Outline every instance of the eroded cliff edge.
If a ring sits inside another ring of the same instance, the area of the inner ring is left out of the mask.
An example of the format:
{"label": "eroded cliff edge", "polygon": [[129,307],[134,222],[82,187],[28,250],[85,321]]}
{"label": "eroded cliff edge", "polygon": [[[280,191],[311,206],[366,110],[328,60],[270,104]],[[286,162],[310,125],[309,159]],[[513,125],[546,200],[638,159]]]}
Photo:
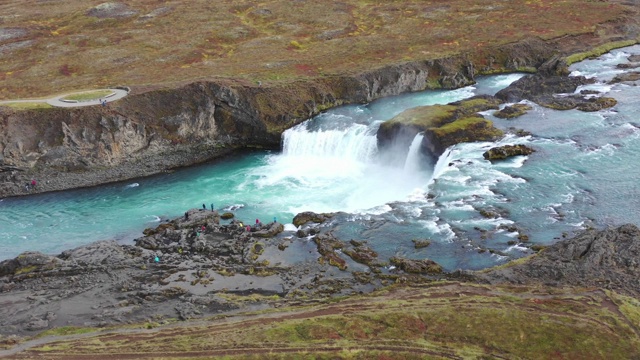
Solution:
{"label": "eroded cliff edge", "polygon": [[17,111],[0,107],[0,197],[28,194],[34,192],[23,186],[32,178],[39,180],[35,192],[54,191],[137,178],[216,159],[241,149],[254,148],[278,149],[283,131],[326,109],[343,104],[368,102],[382,97],[434,88],[456,88],[472,84],[477,75],[503,72],[534,71],[549,59],[581,51],[613,41],[635,41],[639,33],[637,25],[625,23],[609,26],[607,32],[545,41],[533,39],[471,54],[462,54],[448,58],[385,66],[369,72],[275,85],[259,85],[247,82],[226,80],[190,83],[179,88],[151,90],[133,87],[129,97],[105,107]]}

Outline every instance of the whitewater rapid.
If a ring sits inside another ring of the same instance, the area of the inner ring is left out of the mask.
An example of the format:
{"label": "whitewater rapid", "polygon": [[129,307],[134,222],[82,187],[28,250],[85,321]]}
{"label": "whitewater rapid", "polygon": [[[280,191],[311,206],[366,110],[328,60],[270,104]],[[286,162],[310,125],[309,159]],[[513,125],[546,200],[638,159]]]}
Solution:
{"label": "whitewater rapid", "polygon": [[[431,258],[449,270],[458,268],[475,269],[494,265],[531,252],[521,241],[524,233],[532,243],[547,244],[589,226],[615,225],[628,222],[640,224],[635,212],[640,206],[640,190],[634,179],[640,177],[640,167],[635,166],[640,155],[640,90],[635,86],[605,83],[622,71],[615,66],[626,61],[630,54],[640,53],[639,46],[614,51],[600,58],[572,65],[573,74],[594,77],[597,83],[581,89],[596,90],[619,101],[613,109],[592,113],[571,110],[562,112],[530,104],[533,110],[514,120],[497,119],[490,111],[482,114],[502,129],[515,128],[529,131],[529,136],[508,136],[496,142],[465,143],[451,147],[434,163],[418,151],[423,138],[421,133],[394,158],[403,159],[390,164],[377,151],[376,131],[381,123],[412,107],[448,103],[479,94],[493,94],[523,75],[515,74],[481,78],[476,85],[450,91],[429,91],[384,99],[369,104],[345,106],[328,111],[284,132],[282,151],[241,154],[224,161],[125,183],[0,201],[0,258],[15,257],[22,251],[33,250],[54,253],[97,240],[115,239],[126,243],[139,236],[144,228],[156,226],[159,221],[179,216],[187,209],[212,204],[221,211],[231,211],[240,219],[276,219],[286,224],[285,236],[293,236],[292,216],[302,211],[339,212],[329,225],[340,238],[365,241],[384,257],[399,255],[411,258]],[[524,144],[535,149],[536,153],[493,163],[484,159],[482,153],[492,147],[507,144]],[[427,248],[415,249],[413,239],[428,239],[432,244]]]}

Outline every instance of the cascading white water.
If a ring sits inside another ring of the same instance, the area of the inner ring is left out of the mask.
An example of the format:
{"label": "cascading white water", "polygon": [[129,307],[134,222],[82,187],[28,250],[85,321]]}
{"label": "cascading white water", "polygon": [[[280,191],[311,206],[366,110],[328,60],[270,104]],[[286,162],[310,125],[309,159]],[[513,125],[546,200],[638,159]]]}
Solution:
{"label": "cascading white water", "polygon": [[360,161],[367,162],[372,160],[377,150],[377,143],[375,129],[371,126],[359,124],[353,124],[349,127],[345,129],[331,129],[315,131],[308,131],[306,122],[286,131],[283,135],[283,156],[336,158],[354,161]]}
{"label": "cascading white water", "polygon": [[[136,185],[113,184],[95,188],[12,199],[0,199],[0,260],[17,255],[22,251],[33,250],[53,253],[95,240],[114,239],[129,241],[138,236],[144,228],[156,225],[158,221],[182,215],[186,209],[212,203],[220,210],[234,212],[237,219],[274,218],[287,223],[294,215],[303,211],[328,212],[339,211],[370,214],[400,211],[391,215],[405,225],[424,212],[414,204],[403,206],[402,202],[424,203],[426,189],[429,180],[428,171],[403,171],[408,144],[395,164],[381,164],[376,144],[378,124],[411,107],[448,103],[482,93],[492,94],[503,86],[497,84],[516,80],[518,74],[479,79],[477,86],[459,89],[413,93],[381,100],[369,104],[340,107],[319,115],[286,132],[283,139],[284,153],[267,152],[243,155],[228,160],[159,176],[136,180]],[[420,221],[437,221],[437,217],[424,213]],[[421,225],[414,236],[426,236]],[[382,234],[380,238],[387,240],[390,234]]]}
{"label": "cascading white water", "polygon": [[317,211],[348,211],[353,212],[366,211],[393,201],[404,199],[416,189],[425,185],[426,181],[419,165],[419,151],[420,139],[416,140],[411,155],[410,166],[403,170],[404,163],[396,164],[384,164],[379,161],[376,134],[381,121],[342,114],[324,114],[285,131],[283,135],[283,153],[270,156],[268,164],[254,171],[261,190],[280,187],[286,184],[289,202],[298,204],[290,208],[293,213],[313,209]]}
{"label": "cascading white water", "polygon": [[435,166],[431,177],[431,181],[438,178],[444,171],[446,169],[452,158],[452,151],[451,149],[447,149],[443,154],[441,154],[437,161]]}
{"label": "cascading white water", "polygon": [[421,132],[414,137],[414,138],[410,146],[404,165],[404,169],[403,169],[405,173],[415,173],[419,171],[423,167],[421,161],[423,157],[420,151],[422,143],[424,136]]}

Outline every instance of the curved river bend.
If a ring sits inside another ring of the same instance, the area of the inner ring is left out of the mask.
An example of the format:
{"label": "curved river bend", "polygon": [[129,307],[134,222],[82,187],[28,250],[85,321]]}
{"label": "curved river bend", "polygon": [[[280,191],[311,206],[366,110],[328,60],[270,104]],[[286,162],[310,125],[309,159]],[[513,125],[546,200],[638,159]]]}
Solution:
{"label": "curved river bend", "polygon": [[[483,114],[501,128],[513,127],[529,131],[533,135],[525,137],[508,137],[496,143],[472,143],[453,146],[434,164],[417,153],[418,137],[399,157],[405,160],[391,164],[383,162],[377,151],[375,134],[380,123],[411,107],[447,103],[479,94],[493,94],[521,76],[516,74],[481,78],[475,86],[449,91],[428,91],[384,99],[365,105],[346,106],[330,110],[285,132],[282,152],[257,152],[239,155],[223,161],[129,182],[71,191],[0,200],[0,260],[13,257],[24,251],[35,250],[53,254],[97,240],[112,239],[128,242],[139,236],[144,228],[156,226],[162,220],[179,216],[187,209],[213,205],[219,210],[233,211],[239,219],[290,222],[293,216],[302,211],[327,212],[342,211],[333,222],[334,232],[339,238],[365,240],[384,258],[397,255],[413,258],[431,258],[448,270],[485,268],[529,253],[528,249],[518,244],[517,233],[509,230],[509,225],[515,225],[535,243],[551,244],[564,233],[569,234],[587,227],[640,222],[636,212],[640,207],[640,189],[635,180],[640,177],[640,88],[623,84],[607,85],[607,81],[620,72],[615,65],[627,62],[628,55],[640,53],[640,46],[636,46],[614,51],[595,60],[585,61],[570,67],[574,73],[597,78],[598,84],[588,86],[618,100],[618,105],[606,111],[587,113],[575,110],[557,111],[535,106],[528,114],[513,120],[496,119],[489,113]],[[490,147],[503,144],[525,144],[538,150],[533,154],[493,164],[483,159],[482,153]],[[427,248],[415,250],[412,239],[428,239],[433,243]],[[498,213],[501,217],[489,219],[481,216],[481,209]]]}

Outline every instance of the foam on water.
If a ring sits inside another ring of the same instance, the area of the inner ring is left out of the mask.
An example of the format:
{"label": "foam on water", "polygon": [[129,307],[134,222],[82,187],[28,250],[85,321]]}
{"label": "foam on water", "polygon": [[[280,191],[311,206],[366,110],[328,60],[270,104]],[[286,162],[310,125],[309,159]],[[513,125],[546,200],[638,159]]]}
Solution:
{"label": "foam on water", "polygon": [[[450,270],[457,268],[477,269],[505,261],[505,257],[481,253],[477,249],[496,249],[515,257],[526,253],[525,247],[509,245],[524,232],[534,243],[551,244],[559,234],[572,232],[586,226],[640,222],[630,209],[640,208],[640,191],[635,179],[640,178],[640,170],[633,165],[640,156],[640,127],[636,122],[640,117],[640,89],[622,84],[605,85],[606,80],[620,72],[614,65],[625,62],[629,53],[640,53],[640,47],[633,47],[593,60],[573,65],[570,70],[598,78],[598,83],[578,89],[600,91],[619,100],[614,109],[593,113],[572,110],[561,112],[529,104],[534,108],[523,116],[509,120],[495,118],[490,110],[483,114],[503,129],[514,127],[534,134],[526,137],[508,136],[497,142],[459,144],[450,148],[433,164],[416,151],[424,140],[420,135],[403,149],[402,161],[385,164],[378,155],[376,132],[381,123],[411,107],[452,102],[477,94],[492,94],[523,75],[519,74],[480,78],[476,85],[452,91],[433,91],[399,96],[363,105],[354,105],[333,109],[284,132],[282,153],[254,153],[236,157],[231,160],[122,184],[0,201],[0,257],[8,258],[28,249],[53,253],[91,241],[114,238],[129,241],[151,223],[178,216],[187,209],[215,203],[218,209],[234,212],[238,219],[276,218],[286,223],[297,213],[304,211],[326,212],[343,211],[327,222],[340,238],[365,240],[383,256],[401,255],[413,258],[429,257]],[[510,144],[524,144],[537,150],[533,154],[496,162],[486,161],[481,154],[492,147]],[[411,239],[431,239],[428,250],[416,250]],[[495,218],[484,218],[482,210],[500,215]],[[292,224],[285,224],[286,232],[298,230]]]}

